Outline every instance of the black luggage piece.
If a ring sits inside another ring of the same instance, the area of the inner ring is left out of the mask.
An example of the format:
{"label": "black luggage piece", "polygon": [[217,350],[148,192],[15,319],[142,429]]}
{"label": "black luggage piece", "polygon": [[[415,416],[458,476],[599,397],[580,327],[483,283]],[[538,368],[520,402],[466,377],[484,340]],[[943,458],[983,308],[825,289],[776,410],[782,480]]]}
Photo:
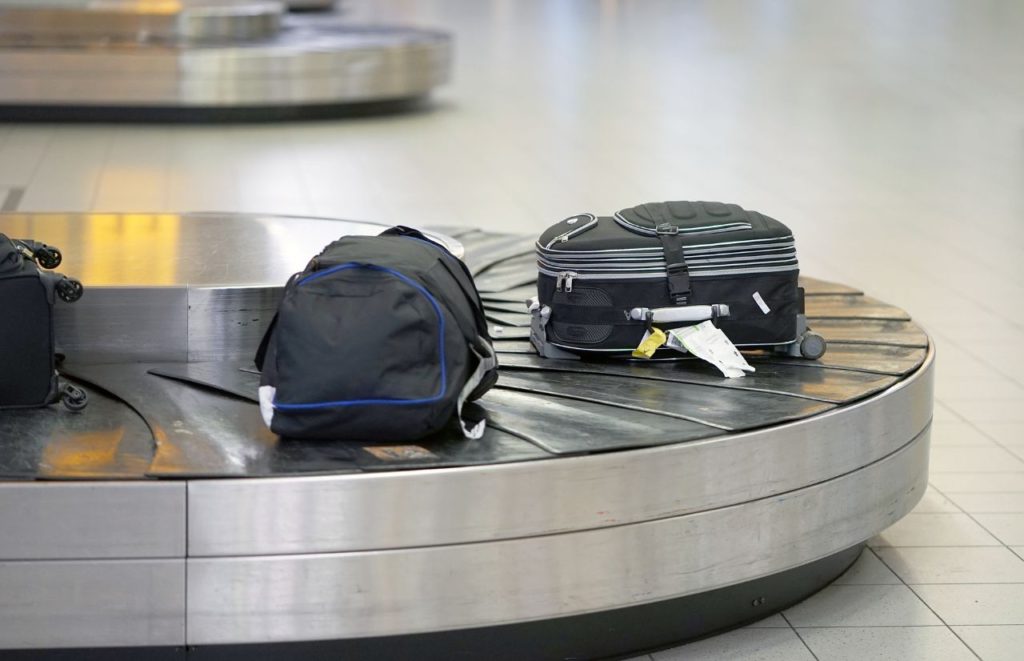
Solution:
{"label": "black luggage piece", "polygon": [[53,314],[56,296],[69,303],[81,298],[83,288],[79,282],[58,274],[41,270],[56,268],[62,260],[59,250],[34,241],[11,239],[0,233],[0,368],[0,408],[22,408],[46,406],[60,399],[71,411],[85,408],[87,397],[84,391],[59,379],[56,369],[56,352],[54,334]]}
{"label": "black luggage piece", "polygon": [[542,355],[553,355],[564,349],[572,352],[628,357],[651,324],[665,330],[712,319],[737,347],[772,347],[791,355],[818,359],[825,351],[824,339],[807,330],[802,290],[798,285],[798,264],[792,232],[781,222],[734,204],[683,201],[645,204],[619,211],[612,218],[583,214],[565,219],[545,231],[537,242],[539,305],[535,306],[532,338]]}
{"label": "black luggage piece", "polygon": [[398,226],[376,237],[352,236],[333,242],[288,282],[276,316],[261,345],[255,361],[261,370],[260,405],[266,423],[275,433],[292,438],[397,441],[417,440],[439,431],[457,416],[467,437],[477,438],[483,431],[483,420],[469,426],[463,418],[462,404],[480,397],[497,381],[497,362],[478,293],[466,266],[443,247],[414,230]]}

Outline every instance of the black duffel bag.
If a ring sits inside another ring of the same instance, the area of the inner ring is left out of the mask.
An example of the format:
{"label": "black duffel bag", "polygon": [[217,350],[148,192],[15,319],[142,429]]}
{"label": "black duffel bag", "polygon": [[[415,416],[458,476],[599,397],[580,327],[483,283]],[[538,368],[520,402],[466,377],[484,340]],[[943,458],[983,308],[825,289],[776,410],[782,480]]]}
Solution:
{"label": "black duffel bag", "polygon": [[87,397],[84,391],[61,380],[56,370],[56,355],[53,314],[56,296],[67,302],[77,301],[84,291],[80,282],[46,270],[57,267],[62,260],[59,250],[35,241],[11,239],[0,233],[0,368],[0,408],[22,408],[46,406],[60,400],[72,411],[86,407]]}
{"label": "black duffel bag", "polygon": [[477,438],[483,433],[483,419],[471,424],[463,418],[463,404],[481,397],[497,380],[497,362],[476,287],[465,265],[445,248],[415,230],[397,226],[376,237],[348,236],[331,243],[287,283],[276,317],[264,337],[255,360],[261,371],[260,404],[264,420],[273,432],[292,438],[403,441],[420,439],[439,431],[457,417],[466,437]]}

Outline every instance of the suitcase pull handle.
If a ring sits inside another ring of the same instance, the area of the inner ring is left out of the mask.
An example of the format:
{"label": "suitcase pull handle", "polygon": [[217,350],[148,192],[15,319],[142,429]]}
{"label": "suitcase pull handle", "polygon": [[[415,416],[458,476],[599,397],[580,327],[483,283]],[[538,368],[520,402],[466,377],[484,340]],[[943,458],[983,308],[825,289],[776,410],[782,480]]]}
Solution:
{"label": "suitcase pull handle", "polygon": [[645,308],[634,308],[630,310],[629,316],[630,320],[643,321],[649,323],[663,323],[698,322],[716,319],[729,316],[729,306],[725,304],[714,304],[712,305],[704,305],[658,308],[653,309]]}

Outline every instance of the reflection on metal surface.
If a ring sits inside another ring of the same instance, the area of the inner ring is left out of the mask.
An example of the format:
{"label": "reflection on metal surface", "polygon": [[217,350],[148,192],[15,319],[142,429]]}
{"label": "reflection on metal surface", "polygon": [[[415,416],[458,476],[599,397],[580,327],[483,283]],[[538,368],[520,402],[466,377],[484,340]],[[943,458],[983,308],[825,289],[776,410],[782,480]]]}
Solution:
{"label": "reflection on metal surface", "polygon": [[188,564],[188,643],[195,644],[308,640],[398,634],[499,624],[603,610],[671,598],[759,577],[821,558],[870,538],[909,512],[922,495],[927,483],[928,432],[924,432],[901,450],[858,471],[775,498],[762,499],[740,505],[637,524],[495,542],[377,552],[262,557],[193,558]]}
{"label": "reflection on metal surface", "polygon": [[[152,435],[142,420],[121,403],[93,389],[89,389],[90,404],[83,412],[73,413],[58,407],[34,409],[7,410],[0,412],[0,479],[136,479],[144,475],[152,460],[154,448]],[[10,526],[0,524],[0,530],[11,530]]]}
{"label": "reflection on metal surface", "polygon": [[[329,243],[345,235],[375,235],[386,229],[386,225],[366,222],[279,215],[232,213],[148,214],[83,214],[16,213],[0,215],[0,232],[13,236],[23,236],[60,246],[65,254],[61,269],[71,275],[80,276],[86,287],[115,286],[142,288],[154,286],[280,286]],[[442,242],[456,255],[462,256],[464,249],[457,241],[431,232],[433,238]],[[95,260],[107,263],[106,271],[96,271],[100,279],[95,281],[85,276]]]}
{"label": "reflection on metal surface", "polygon": [[156,442],[156,454],[147,474],[155,476],[220,476],[256,474],[271,455],[269,451],[279,440],[264,426],[256,406],[235,399],[212,394],[193,387],[183,387],[176,383],[147,374],[149,366],[141,364],[127,365],[104,365],[68,366],[67,370],[72,376],[93,384],[98,384],[125,402],[143,418],[152,431]]}
{"label": "reflection on metal surface", "polygon": [[[87,294],[74,305],[58,304],[55,316],[57,343],[62,350],[79,361],[104,362],[115,360],[166,361],[250,358],[270,320],[284,283],[326,245],[344,235],[374,235],[385,226],[362,222],[250,214],[0,214],[0,233],[34,239],[61,247],[65,256],[60,270],[83,281]],[[464,253],[460,242],[431,232],[431,236],[460,256]]]}
{"label": "reflection on metal surface", "polygon": [[73,256],[71,264],[82,267],[75,275],[90,287],[145,283],[150,286],[170,286],[180,282],[177,271],[182,263],[179,254],[182,243],[180,235],[180,217],[173,214],[150,215],[146,214],[90,214],[82,230],[86,233],[82,243],[83,253]]}

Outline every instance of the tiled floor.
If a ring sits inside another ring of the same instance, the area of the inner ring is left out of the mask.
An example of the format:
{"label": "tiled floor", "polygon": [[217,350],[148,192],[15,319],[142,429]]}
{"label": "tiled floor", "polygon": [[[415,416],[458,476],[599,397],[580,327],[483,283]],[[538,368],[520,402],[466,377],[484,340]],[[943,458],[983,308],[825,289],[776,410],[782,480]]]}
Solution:
{"label": "tiled floor", "polygon": [[931,487],[916,512],[880,536],[840,583],[780,615],[744,629],[651,656],[656,659],[1024,659],[1024,135],[1024,3],[981,0],[718,1],[697,2],[598,0],[591,2],[345,0],[353,16],[447,26],[458,35],[454,82],[439,92],[429,112],[336,122],[215,127],[0,125],[0,190],[23,189],[22,210],[245,210],[327,215],[411,223],[455,223],[529,232],[582,209],[606,213],[641,201],[686,198],[731,200],[768,212],[794,227],[805,273],[854,285],[909,310],[932,332],[939,350]]}

